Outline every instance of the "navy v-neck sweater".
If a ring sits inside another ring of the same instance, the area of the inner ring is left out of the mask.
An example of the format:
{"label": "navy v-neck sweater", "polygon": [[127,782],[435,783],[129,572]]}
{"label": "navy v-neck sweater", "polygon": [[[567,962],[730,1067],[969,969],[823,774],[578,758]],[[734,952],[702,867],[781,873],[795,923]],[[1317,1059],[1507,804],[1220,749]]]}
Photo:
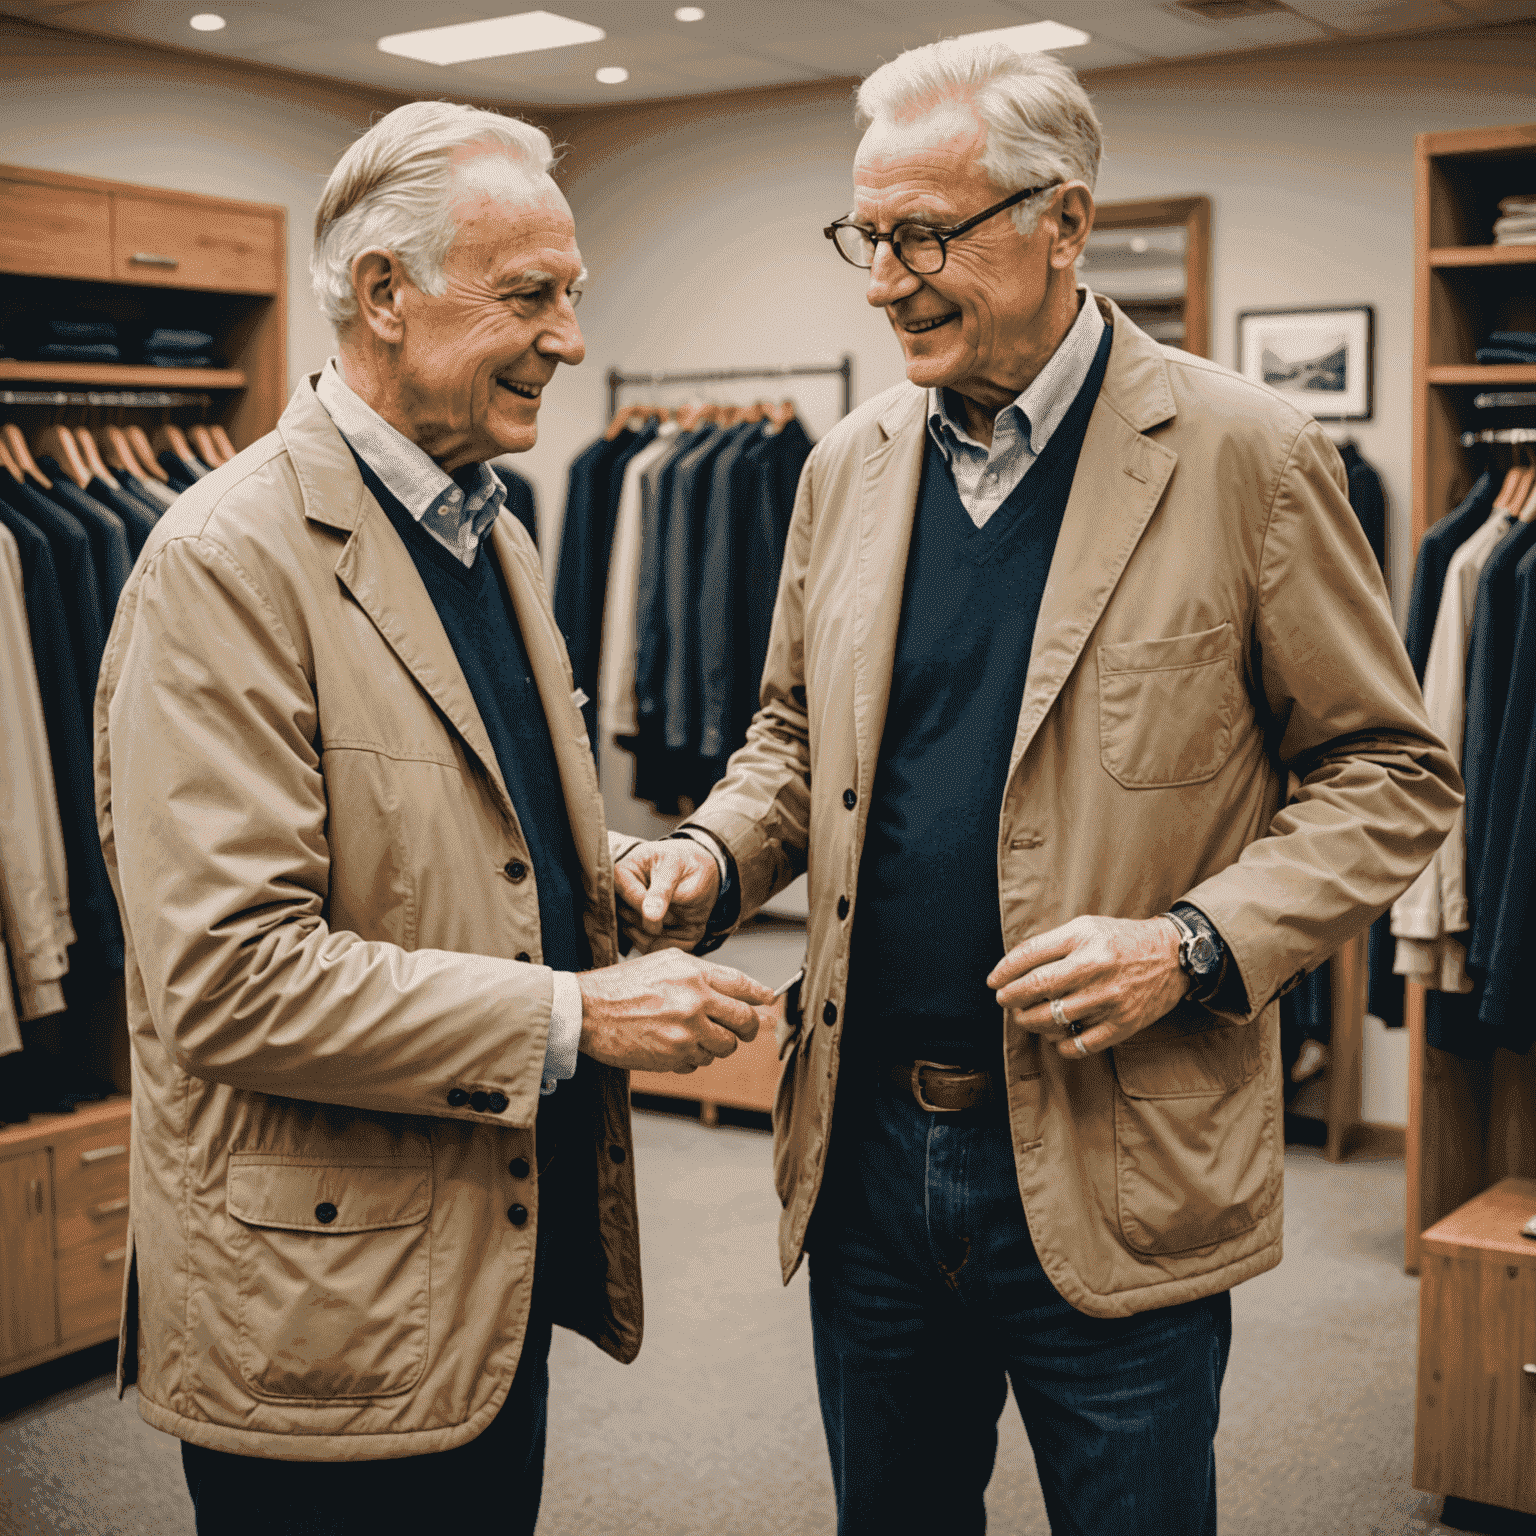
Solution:
{"label": "navy v-neck sweater", "polygon": [[959,498],[947,460],[929,438],[907,563],[892,682],[862,854],[852,951],[845,1047],[871,1058],[990,1064],[1001,1047],[1001,1013],[984,979],[1003,954],[997,864],[1000,810],[1039,608],[1085,434],[1106,370],[1112,335],[1106,327],[1086,382],[1022,483],[980,529],[975,526]]}
{"label": "navy v-neck sweater", "polygon": [[591,967],[591,955],[582,920],[584,898],[579,859],[572,837],[549,728],[502,571],[487,541],[480,546],[473,565],[467,567],[419,524],[362,459],[354,454],[363,478],[407,548],[447,634],[488,735],[529,850],[538,901],[542,963],[560,971],[579,971]]}

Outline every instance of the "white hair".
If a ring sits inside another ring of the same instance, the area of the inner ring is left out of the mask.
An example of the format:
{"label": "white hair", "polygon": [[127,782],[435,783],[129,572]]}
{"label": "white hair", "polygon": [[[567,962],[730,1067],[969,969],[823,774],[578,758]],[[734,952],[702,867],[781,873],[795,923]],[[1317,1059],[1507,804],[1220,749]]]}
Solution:
{"label": "white hair", "polygon": [[[310,266],[312,286],[322,312],[339,331],[356,318],[357,306],[352,284],[352,265],[358,254],[375,249],[389,250],[401,263],[408,279],[424,292],[439,296],[446,287],[442,266],[457,229],[451,208],[462,171],[454,162],[459,151],[476,144],[502,150],[531,180],[550,173],[555,157],[549,136],[530,124],[487,110],[449,102],[421,101],[402,106],[385,115],[347,149],[331,173],[317,210]],[[484,171],[479,168],[462,177],[471,187],[482,182]]]}
{"label": "white hair", "polygon": [[[979,164],[1001,191],[1014,192],[1032,185],[1077,180],[1094,189],[1102,152],[1102,130],[1092,106],[1073,69],[1047,52],[1022,54],[1000,43],[951,38],[904,52],[866,77],[857,94],[857,116],[861,128],[878,121],[912,122],[956,100],[971,105],[985,127],[987,143]],[[1017,229],[1027,235],[1038,219],[1030,201],[1010,211]]]}

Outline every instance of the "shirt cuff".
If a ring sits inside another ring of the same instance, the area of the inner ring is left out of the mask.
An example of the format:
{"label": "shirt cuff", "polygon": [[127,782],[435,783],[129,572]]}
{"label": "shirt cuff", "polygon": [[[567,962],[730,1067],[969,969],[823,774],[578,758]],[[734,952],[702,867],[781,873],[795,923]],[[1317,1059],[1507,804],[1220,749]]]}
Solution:
{"label": "shirt cuff", "polygon": [[569,1080],[576,1073],[583,1011],[581,991],[575,973],[555,971],[553,975],[553,994],[547,1046],[541,1081],[541,1095],[551,1095],[560,1081]]}

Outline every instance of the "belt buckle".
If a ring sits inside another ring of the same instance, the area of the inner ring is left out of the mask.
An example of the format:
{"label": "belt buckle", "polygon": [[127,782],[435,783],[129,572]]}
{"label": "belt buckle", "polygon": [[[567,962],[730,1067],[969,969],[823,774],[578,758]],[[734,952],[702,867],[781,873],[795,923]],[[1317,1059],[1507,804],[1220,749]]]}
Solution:
{"label": "belt buckle", "polygon": [[930,1103],[924,1095],[922,1084],[922,1071],[926,1068],[940,1071],[949,1070],[944,1064],[926,1060],[918,1060],[913,1063],[911,1070],[911,1090],[918,1106],[928,1112],[944,1114],[961,1112],[957,1109],[940,1106]]}

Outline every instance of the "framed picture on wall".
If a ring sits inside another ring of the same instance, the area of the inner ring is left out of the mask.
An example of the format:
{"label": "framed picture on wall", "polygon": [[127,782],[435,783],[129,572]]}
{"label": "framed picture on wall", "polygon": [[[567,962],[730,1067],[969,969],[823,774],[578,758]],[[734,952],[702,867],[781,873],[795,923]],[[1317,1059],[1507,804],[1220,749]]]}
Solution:
{"label": "framed picture on wall", "polygon": [[1316,308],[1243,311],[1237,317],[1237,367],[1243,375],[1270,386],[1321,421],[1364,421],[1373,418],[1374,308],[1369,305]]}

